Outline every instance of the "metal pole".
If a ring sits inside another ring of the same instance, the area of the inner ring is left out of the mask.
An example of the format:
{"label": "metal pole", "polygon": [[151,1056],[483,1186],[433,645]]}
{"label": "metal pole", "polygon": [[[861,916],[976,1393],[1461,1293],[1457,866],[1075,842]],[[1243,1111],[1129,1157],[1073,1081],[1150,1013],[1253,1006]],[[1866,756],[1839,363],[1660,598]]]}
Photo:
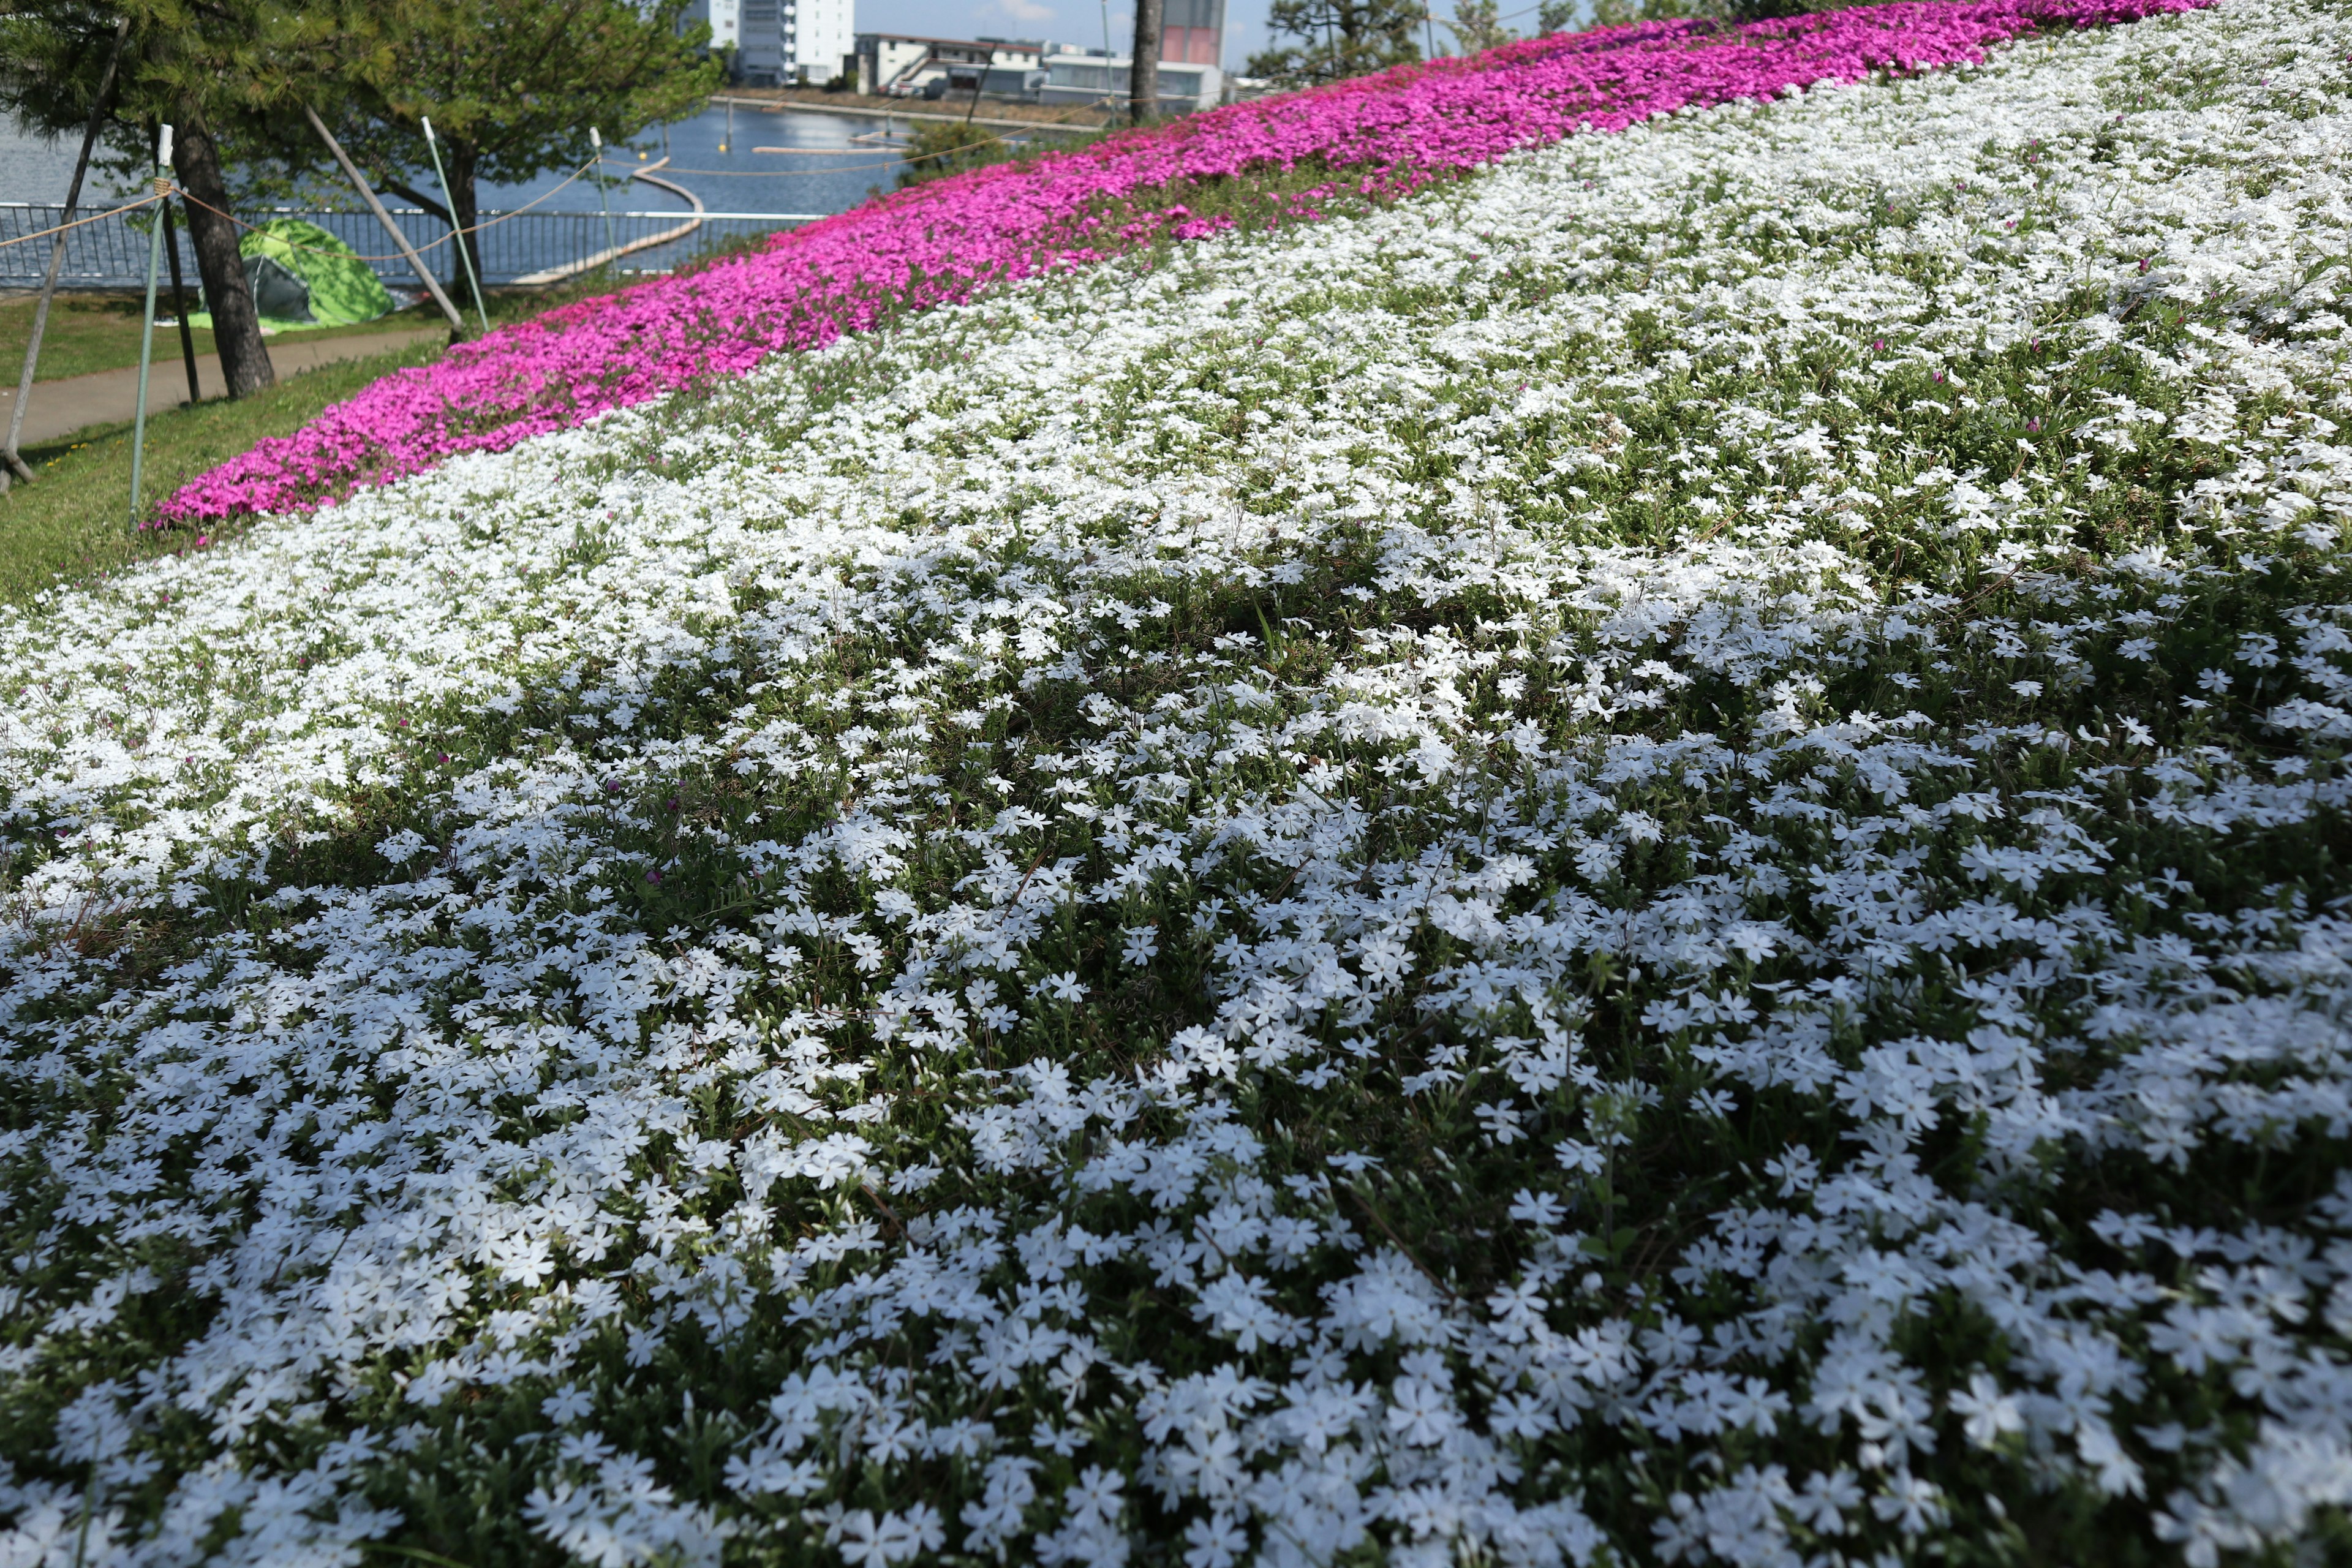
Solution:
{"label": "metal pole", "polygon": [[[70,235],[60,231],[55,241],[36,309],[5,447],[5,460],[0,460],[0,493],[5,493],[11,482],[11,470],[30,481],[34,475],[19,456],[19,443],[26,408],[30,400],[47,315]],[[118,25],[110,56],[103,70],[67,196],[61,224],[71,224],[92,149],[110,103],[116,71],[131,24],[127,13]]]}
{"label": "metal pole", "polygon": [[[135,412],[129,517],[130,529],[135,532],[139,526],[143,459],[143,439],[146,422],[155,305],[163,237],[163,214],[159,210],[151,231],[150,257],[147,268],[141,357]],[[161,171],[170,163],[173,130],[167,123],[161,128],[153,184],[160,209],[166,204],[170,183]]]}
{"label": "metal pole", "polygon": [[386,231],[440,309],[455,334],[463,336],[463,318],[372,189],[342,147],[309,105],[302,106],[307,121],[331,152],[347,177]]}
{"label": "metal pole", "polygon": [[1103,54],[1103,103],[1106,125],[1112,123],[1114,118],[1111,60],[1112,57],[1110,26],[1108,21],[1108,0],[1101,0],[1101,16],[1104,40]]}
{"label": "metal pole", "polygon": [[489,327],[471,250],[471,240],[458,227],[453,195],[438,155],[437,144],[428,116],[421,116],[424,133],[451,219],[452,240],[458,251],[483,331],[487,335]]}
{"label": "metal pole", "polygon": [[588,131],[595,156],[596,173],[594,179],[600,200],[600,209],[604,216],[604,226],[607,242],[605,265],[610,268],[617,261],[617,250],[602,171],[603,156],[603,144],[599,129],[592,125]]}
{"label": "metal pole", "polygon": [[189,392],[189,405],[193,407],[201,398],[197,364],[188,317],[184,279],[172,217],[171,203],[166,199],[163,204],[163,245],[169,261],[173,290],[173,300]]}

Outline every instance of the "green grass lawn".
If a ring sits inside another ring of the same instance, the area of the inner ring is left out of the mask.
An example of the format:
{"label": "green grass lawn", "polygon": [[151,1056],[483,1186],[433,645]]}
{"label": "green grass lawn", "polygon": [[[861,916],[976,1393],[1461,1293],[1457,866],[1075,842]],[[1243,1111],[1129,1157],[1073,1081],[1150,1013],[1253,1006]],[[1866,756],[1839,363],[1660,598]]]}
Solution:
{"label": "green grass lawn", "polygon": [[[0,603],[21,604],[58,579],[84,578],[161,553],[192,547],[198,536],[181,530],[131,533],[128,525],[131,426],[127,423],[92,427],[45,446],[27,446],[23,455],[39,478],[0,497]],[[379,355],[332,363],[286,379],[255,398],[166,408],[150,416],[142,497],[148,511],[184,482],[247,450],[262,438],[289,434],[327,406],[394,369],[428,363],[442,351],[428,342]]]}

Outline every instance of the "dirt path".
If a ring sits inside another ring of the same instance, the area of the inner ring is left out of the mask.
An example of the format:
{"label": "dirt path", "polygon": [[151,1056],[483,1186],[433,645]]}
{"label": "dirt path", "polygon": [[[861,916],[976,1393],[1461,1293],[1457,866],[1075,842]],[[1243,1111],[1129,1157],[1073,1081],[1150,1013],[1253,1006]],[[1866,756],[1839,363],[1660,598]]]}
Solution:
{"label": "dirt path", "polygon": [[[23,447],[50,442],[85,427],[129,421],[135,416],[138,371],[132,367],[35,384],[21,440]],[[446,340],[446,328],[436,326],[325,339],[272,338],[268,346],[271,362],[280,378],[324,364],[378,354],[425,342]],[[186,375],[176,336],[158,328],[157,354],[150,376],[150,412],[172,408],[186,401]],[[226,391],[216,353],[198,356],[199,386],[206,399],[221,396]],[[13,380],[0,390],[0,437],[13,412],[16,393]]]}

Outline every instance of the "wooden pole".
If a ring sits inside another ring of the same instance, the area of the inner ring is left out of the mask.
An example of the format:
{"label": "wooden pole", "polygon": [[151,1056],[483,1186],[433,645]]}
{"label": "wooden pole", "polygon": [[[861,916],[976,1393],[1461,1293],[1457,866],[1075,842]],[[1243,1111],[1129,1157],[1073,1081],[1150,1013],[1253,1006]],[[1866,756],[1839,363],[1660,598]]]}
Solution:
{"label": "wooden pole", "polygon": [[453,334],[461,337],[466,333],[461,315],[380,201],[341,146],[311,108],[306,104],[302,110],[309,123],[329,150],[344,173],[416,274],[449,323]]}
{"label": "wooden pole", "polygon": [[[11,416],[5,448],[0,448],[0,494],[5,494],[11,484],[11,471],[27,480],[35,477],[19,454],[19,444],[26,408],[31,397],[45,327],[70,235],[63,231],[57,236],[36,307],[17,392]],[[93,104],[67,196],[62,223],[72,223],[93,145],[110,104],[118,66],[131,24],[127,13],[119,24]]]}
{"label": "wooden pole", "polygon": [[173,296],[189,394],[189,405],[192,408],[200,401],[201,395],[197,364],[185,296],[183,270],[178,255],[170,202],[167,198],[163,204],[164,247],[169,261],[173,292]]}

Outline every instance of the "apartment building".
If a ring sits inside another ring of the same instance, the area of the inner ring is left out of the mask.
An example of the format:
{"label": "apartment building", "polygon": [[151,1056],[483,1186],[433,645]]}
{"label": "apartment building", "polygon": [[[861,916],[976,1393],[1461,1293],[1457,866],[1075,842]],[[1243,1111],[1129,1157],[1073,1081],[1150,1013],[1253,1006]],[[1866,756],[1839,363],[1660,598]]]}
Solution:
{"label": "apartment building", "polygon": [[[1131,91],[1132,58],[1125,55],[1107,56],[1102,51],[1071,46],[1045,57],[1045,79],[1035,100],[1048,105],[1069,106],[1110,102],[1125,106]],[[1164,57],[1158,71],[1158,95],[1161,113],[1182,113],[1213,107],[1222,101],[1225,78],[1217,64],[1172,60]]]}
{"label": "apartment building", "polygon": [[[1158,74],[1158,92],[1162,113],[1213,108],[1225,97],[1226,79],[1222,66],[1225,0],[1163,0],[1161,58]],[[1124,102],[1129,95],[1132,62],[1129,57],[1073,46],[1059,47],[1045,59],[1047,79],[1037,98],[1045,103],[1072,104],[1109,100]]]}
{"label": "apartment building", "polygon": [[938,97],[949,90],[967,90],[977,80],[984,91],[1010,96],[1028,96],[1022,89],[1031,74],[1038,71],[1046,45],[1039,41],[991,38],[956,39],[870,33],[856,37],[856,88],[859,92],[894,97]]}
{"label": "apartment building", "polygon": [[842,74],[856,42],[854,0],[695,0],[688,19],[709,24],[713,48],[732,48],[737,79],[751,85],[823,84]]}

